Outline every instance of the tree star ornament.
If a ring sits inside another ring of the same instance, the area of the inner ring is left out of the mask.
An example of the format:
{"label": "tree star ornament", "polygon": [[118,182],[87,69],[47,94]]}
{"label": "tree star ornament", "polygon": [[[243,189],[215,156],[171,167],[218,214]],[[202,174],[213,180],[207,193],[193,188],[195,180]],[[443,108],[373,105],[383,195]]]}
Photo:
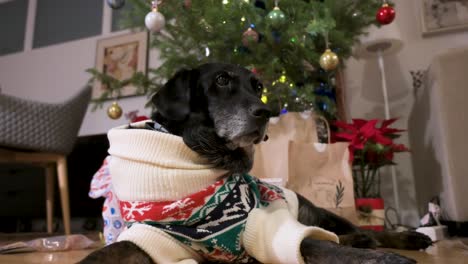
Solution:
{"label": "tree star ornament", "polygon": [[113,9],[119,9],[124,6],[125,2],[125,0],[106,0],[107,3],[109,7],[111,7]]}
{"label": "tree star ornament", "polygon": [[250,27],[242,34],[242,42],[245,47],[249,47],[249,44],[253,43],[257,43],[259,39],[259,34],[254,30]]}
{"label": "tree star ornament", "polygon": [[339,57],[333,52],[329,49],[325,49],[327,50],[321,55],[319,63],[323,70],[330,71],[336,69],[339,63]]}
{"label": "tree star ornament", "polygon": [[157,1],[152,1],[152,11],[147,14],[145,18],[145,24],[148,29],[149,30],[154,33],[161,31],[161,30],[165,25],[165,17],[158,10],[157,5]]}
{"label": "tree star ornament", "polygon": [[390,6],[386,3],[384,3],[380,9],[378,11],[376,15],[376,20],[382,25],[386,25],[392,23],[395,18],[396,14],[396,13],[393,7]]}
{"label": "tree star ornament", "polygon": [[110,118],[115,120],[120,118],[122,116],[122,112],[123,112],[121,107],[120,106],[117,101],[114,101],[111,105],[107,110],[107,113]]}

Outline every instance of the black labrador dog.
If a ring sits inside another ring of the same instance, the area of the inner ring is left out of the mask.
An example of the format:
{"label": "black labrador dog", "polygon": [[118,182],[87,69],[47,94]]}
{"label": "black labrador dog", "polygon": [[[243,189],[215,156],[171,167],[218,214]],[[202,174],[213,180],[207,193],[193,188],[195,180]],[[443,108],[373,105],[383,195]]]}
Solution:
{"label": "black labrador dog", "polygon": [[[249,70],[230,64],[210,63],[191,70],[181,70],[151,99],[157,109],[152,118],[171,133],[182,137],[186,145],[202,156],[215,167],[225,169],[231,172],[246,173],[252,168],[254,145],[266,139],[266,129],[271,111],[260,99],[263,89],[262,83]],[[414,232],[377,232],[363,231],[348,221],[326,210],[315,206],[298,194],[299,204],[298,221],[305,225],[318,226],[336,233],[340,238],[340,244],[306,238],[302,241],[300,249],[306,263],[415,263],[415,261],[396,254],[375,250],[376,247],[419,250],[427,248],[433,243],[427,236]],[[124,241],[112,244],[89,255],[80,263],[154,263],[148,254],[131,242]]]}

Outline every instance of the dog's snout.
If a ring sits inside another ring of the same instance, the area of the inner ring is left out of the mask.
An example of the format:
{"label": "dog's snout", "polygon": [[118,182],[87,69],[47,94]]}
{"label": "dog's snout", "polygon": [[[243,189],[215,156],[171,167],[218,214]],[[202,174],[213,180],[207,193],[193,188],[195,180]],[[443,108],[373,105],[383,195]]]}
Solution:
{"label": "dog's snout", "polygon": [[250,107],[249,111],[251,115],[252,116],[256,118],[263,118],[268,119],[271,115],[271,110],[265,105],[255,105],[251,107]]}

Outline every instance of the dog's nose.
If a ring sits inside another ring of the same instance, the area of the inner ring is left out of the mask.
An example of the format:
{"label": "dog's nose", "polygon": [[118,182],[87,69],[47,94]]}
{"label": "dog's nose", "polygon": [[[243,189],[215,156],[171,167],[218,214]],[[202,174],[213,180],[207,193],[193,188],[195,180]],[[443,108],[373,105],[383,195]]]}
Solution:
{"label": "dog's nose", "polygon": [[261,118],[268,119],[271,115],[271,110],[265,105],[259,105],[250,106],[249,111],[251,115],[252,116],[256,118]]}

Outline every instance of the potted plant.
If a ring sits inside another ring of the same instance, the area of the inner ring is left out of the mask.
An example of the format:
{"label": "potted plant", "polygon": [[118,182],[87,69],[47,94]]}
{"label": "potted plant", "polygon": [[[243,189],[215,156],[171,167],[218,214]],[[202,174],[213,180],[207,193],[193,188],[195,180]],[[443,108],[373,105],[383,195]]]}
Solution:
{"label": "potted plant", "polygon": [[402,144],[397,144],[393,141],[402,135],[400,133],[406,131],[389,127],[398,119],[381,120],[375,119],[371,120],[353,119],[351,123],[337,121],[333,124],[339,129],[333,135],[335,141],[346,141],[350,143],[349,147],[350,161],[352,165],[353,171],[354,190],[357,210],[360,214],[360,224],[362,228],[380,231],[384,229],[384,202],[381,196],[380,189],[380,170],[382,167],[394,165],[394,153],[408,151],[408,148]]}

